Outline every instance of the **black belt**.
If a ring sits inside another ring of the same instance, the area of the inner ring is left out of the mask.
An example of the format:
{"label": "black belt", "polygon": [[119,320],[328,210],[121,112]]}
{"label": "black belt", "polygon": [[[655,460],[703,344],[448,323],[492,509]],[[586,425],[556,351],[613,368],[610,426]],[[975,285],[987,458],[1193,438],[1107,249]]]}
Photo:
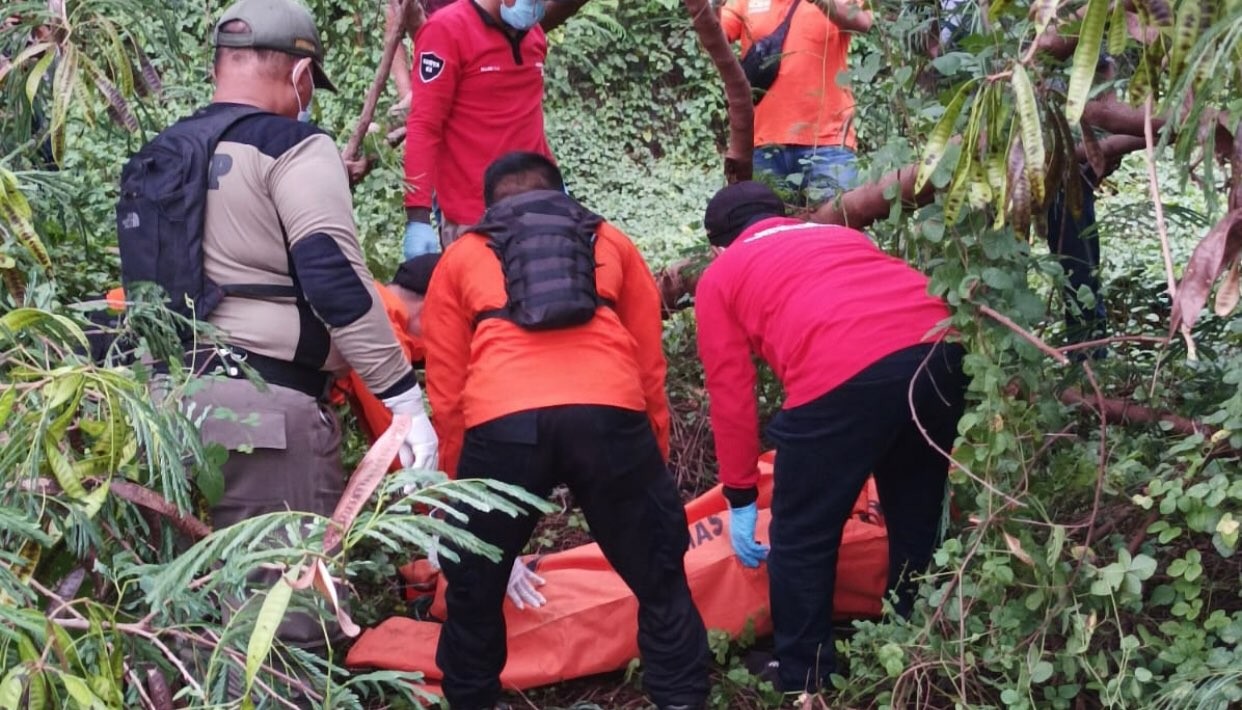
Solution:
{"label": "black belt", "polygon": [[331,375],[321,370],[243,350],[234,346],[223,346],[210,350],[186,354],[186,364],[193,367],[195,371],[207,374],[221,374],[232,379],[246,379],[246,374],[242,366],[249,367],[268,384],[288,388],[321,400],[326,399],[332,382]]}

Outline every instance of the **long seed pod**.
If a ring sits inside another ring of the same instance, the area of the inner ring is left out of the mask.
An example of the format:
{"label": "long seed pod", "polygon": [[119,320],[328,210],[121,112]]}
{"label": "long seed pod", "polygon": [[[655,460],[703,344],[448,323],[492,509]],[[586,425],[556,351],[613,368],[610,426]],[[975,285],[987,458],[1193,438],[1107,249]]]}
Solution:
{"label": "long seed pod", "polygon": [[1137,4],[1141,6],[1142,10],[1146,10],[1146,15],[1155,23],[1159,25],[1166,26],[1170,25],[1172,21],[1173,15],[1171,8],[1166,0],[1139,0]]}
{"label": "long seed pod", "polygon": [[1128,86],[1128,99],[1133,104],[1141,104],[1147,97],[1153,93],[1146,52],[1140,52],[1139,62],[1133,73]]}
{"label": "long seed pod", "polygon": [[1079,122],[1082,139],[1082,143],[1087,160],[1092,170],[1097,177],[1103,176],[1106,171],[1106,159],[1093,127],[1084,120]]}
{"label": "long seed pod", "polygon": [[1115,0],[1112,14],[1109,24],[1107,51],[1112,55],[1121,55],[1125,50],[1128,37],[1125,7],[1125,0]]}
{"label": "long seed pod", "polygon": [[1108,13],[1108,0],[1089,0],[1086,14],[1081,25],[1078,43],[1073,58],[1070,79],[1067,92],[1065,114],[1068,121],[1076,124],[1081,117],[1093,82]]}
{"label": "long seed pod", "polygon": [[1009,149],[1008,157],[1007,192],[1008,202],[1006,206],[1010,222],[1013,226],[1016,235],[1025,239],[1029,231],[1031,211],[1030,184],[1025,164],[1027,155],[1020,135],[1015,135]]}
{"label": "long seed pod", "polygon": [[136,55],[138,58],[142,83],[151,93],[158,97],[162,96],[163,90],[162,79],[147,54],[140,48],[135,45]]}
{"label": "long seed pod", "polygon": [[943,208],[944,218],[944,225],[949,226],[955,224],[968,195],[971,178],[969,171],[959,171],[954,178],[945,199]]}
{"label": "long seed pod", "polygon": [[49,136],[54,160],[59,164],[64,157],[65,137],[65,126],[69,108],[78,79],[78,53],[73,44],[65,45],[53,76],[51,120],[49,128]]}
{"label": "long seed pod", "polygon": [[132,132],[136,132],[139,127],[137,120],[132,111],[129,102],[118,89],[93,62],[86,61],[82,64],[93,80],[97,89],[107,102],[110,109],[109,115],[123,127]]}
{"label": "long seed pod", "polygon": [[1068,139],[1060,129],[1059,123],[1064,121],[1064,116],[1050,106],[1045,105],[1045,113],[1050,129],[1051,143],[1049,151],[1049,162],[1045,178],[1044,191],[1049,200],[1053,199],[1062,185],[1065,173],[1066,161],[1066,153],[1073,150],[1072,138]]}
{"label": "long seed pod", "polygon": [[1038,205],[1043,203],[1044,197],[1045,150],[1038,105],[1035,98],[1033,87],[1024,67],[1020,64],[1016,64],[1013,71],[1012,83],[1021,131],[1022,145],[1025,151],[1026,170],[1029,180],[1032,202]]}
{"label": "long seed pod", "polygon": [[11,173],[4,171],[0,176],[0,218],[14,237],[31,255],[40,266],[50,275],[53,270],[52,262],[47,250],[30,221],[31,211],[25,197],[17,190],[16,182]]}
{"label": "long seed pod", "polygon": [[26,288],[26,281],[24,276],[19,269],[13,268],[0,271],[0,278],[3,282],[6,290],[10,295],[15,303],[19,305],[23,304],[25,300]]}
{"label": "long seed pod", "polygon": [[1203,11],[1199,0],[1183,0],[1178,8],[1170,55],[1170,80],[1175,83],[1185,68],[1187,59],[1194,45],[1200,31],[1200,25],[1203,15]]}
{"label": "long seed pod", "polygon": [[915,181],[915,193],[920,192],[944,156],[947,144],[970,91],[974,88],[976,81],[972,79],[961,86],[929,136]]}
{"label": "long seed pod", "polygon": [[972,166],[967,198],[969,204],[973,210],[984,210],[993,200],[993,191],[988,176],[982,163],[977,161]]}

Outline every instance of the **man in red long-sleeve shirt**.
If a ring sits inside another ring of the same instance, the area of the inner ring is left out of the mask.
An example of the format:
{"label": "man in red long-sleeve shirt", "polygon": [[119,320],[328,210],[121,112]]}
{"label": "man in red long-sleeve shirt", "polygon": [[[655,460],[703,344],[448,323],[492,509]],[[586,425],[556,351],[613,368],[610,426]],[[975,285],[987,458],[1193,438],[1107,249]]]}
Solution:
{"label": "man in red long-sleeve shirt", "polygon": [[[412,73],[412,101],[407,120],[405,163],[407,225],[403,247],[404,260],[439,249],[454,240],[483,215],[483,175],[487,166],[502,155],[514,151],[528,151],[552,158],[544,131],[543,100],[543,67],[547,52],[547,38],[538,23],[543,15],[544,0],[458,0],[435,12],[417,32]],[[433,194],[439,209],[439,235],[430,228]]]}
{"label": "man in red long-sleeve shirt", "polygon": [[[774,192],[759,183],[743,182],[724,188],[709,202],[704,223],[716,256],[696,287],[697,342],[705,370],[720,477],[731,508],[730,537],[741,563],[754,567],[767,556],[776,659],[772,665],[785,692],[818,688],[835,669],[831,622],[837,556],[844,524],[869,474],[874,473],[890,533],[890,588],[898,592],[897,611],[908,614],[915,590],[909,579],[927,566],[937,537],[949,461],[942,452],[952,447],[967,385],[961,367],[962,347],[944,342],[947,306],[927,293],[927,278],[904,262],[883,253],[864,234],[848,228],[807,223],[783,217],[784,206]],[[770,550],[755,541],[757,458],[760,451],[755,394],[755,354],[769,364],[785,388],[786,400],[767,431],[776,444]]]}

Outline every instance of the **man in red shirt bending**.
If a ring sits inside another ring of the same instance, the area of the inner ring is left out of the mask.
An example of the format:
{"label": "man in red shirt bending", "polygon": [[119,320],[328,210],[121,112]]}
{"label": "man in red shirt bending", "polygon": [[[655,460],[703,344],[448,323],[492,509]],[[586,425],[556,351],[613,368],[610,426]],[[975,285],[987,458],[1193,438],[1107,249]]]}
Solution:
{"label": "man in red shirt bending", "polygon": [[[785,692],[821,687],[835,669],[831,622],[837,559],[844,524],[868,476],[874,473],[889,531],[889,588],[897,590],[897,611],[908,614],[915,590],[909,578],[926,568],[937,539],[949,462],[945,454],[953,444],[966,390],[961,347],[944,341],[948,308],[927,293],[928,279],[901,260],[885,255],[860,231],[784,218],[784,205],[772,190],[756,182],[743,182],[722,189],[708,204],[704,224],[716,255],[697,286],[698,345],[705,372],[720,478],[731,509],[730,538],[741,562],[753,568],[767,557],[776,659],[771,666]],[[760,451],[755,394],[755,355],[768,362],[784,387],[786,400],[766,432],[776,445],[770,550],[755,540],[757,460]]]}
{"label": "man in red shirt bending", "polygon": [[[542,108],[544,63],[547,53],[547,38],[538,23],[544,12],[544,0],[458,0],[432,14],[416,35],[412,74],[412,101],[407,120],[405,163],[407,226],[403,246],[404,260],[441,249],[478,221],[483,212],[483,172],[496,158],[513,151],[528,151],[552,158],[545,134]],[[431,227],[433,195],[438,207],[439,235]]]}

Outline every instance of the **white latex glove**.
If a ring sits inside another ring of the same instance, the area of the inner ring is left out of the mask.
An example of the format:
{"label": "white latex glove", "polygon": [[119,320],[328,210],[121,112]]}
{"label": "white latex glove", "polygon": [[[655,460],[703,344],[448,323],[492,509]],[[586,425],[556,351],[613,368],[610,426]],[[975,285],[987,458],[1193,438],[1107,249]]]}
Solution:
{"label": "white latex glove", "polygon": [[435,470],[438,464],[438,438],[426,412],[421,389],[416,385],[404,393],[383,400],[384,405],[395,415],[407,414],[412,416],[412,424],[399,451],[399,457],[403,467],[426,470]]}
{"label": "white latex glove", "polygon": [[439,536],[434,536],[426,551],[428,561],[435,570],[440,570],[441,568],[438,556]]}
{"label": "white latex glove", "polygon": [[536,608],[543,606],[546,602],[545,597],[536,590],[545,584],[545,580],[529,569],[520,559],[515,559],[507,587],[507,594],[510,599],[520,611],[527,607]]}
{"label": "white latex glove", "polygon": [[[528,607],[537,608],[546,604],[546,598],[536,590],[545,584],[545,580],[532,571],[519,558],[514,560],[509,579],[506,592],[509,598],[520,611]],[[438,555],[439,538],[437,535],[427,549],[427,559],[434,569],[439,570],[440,566]]]}

